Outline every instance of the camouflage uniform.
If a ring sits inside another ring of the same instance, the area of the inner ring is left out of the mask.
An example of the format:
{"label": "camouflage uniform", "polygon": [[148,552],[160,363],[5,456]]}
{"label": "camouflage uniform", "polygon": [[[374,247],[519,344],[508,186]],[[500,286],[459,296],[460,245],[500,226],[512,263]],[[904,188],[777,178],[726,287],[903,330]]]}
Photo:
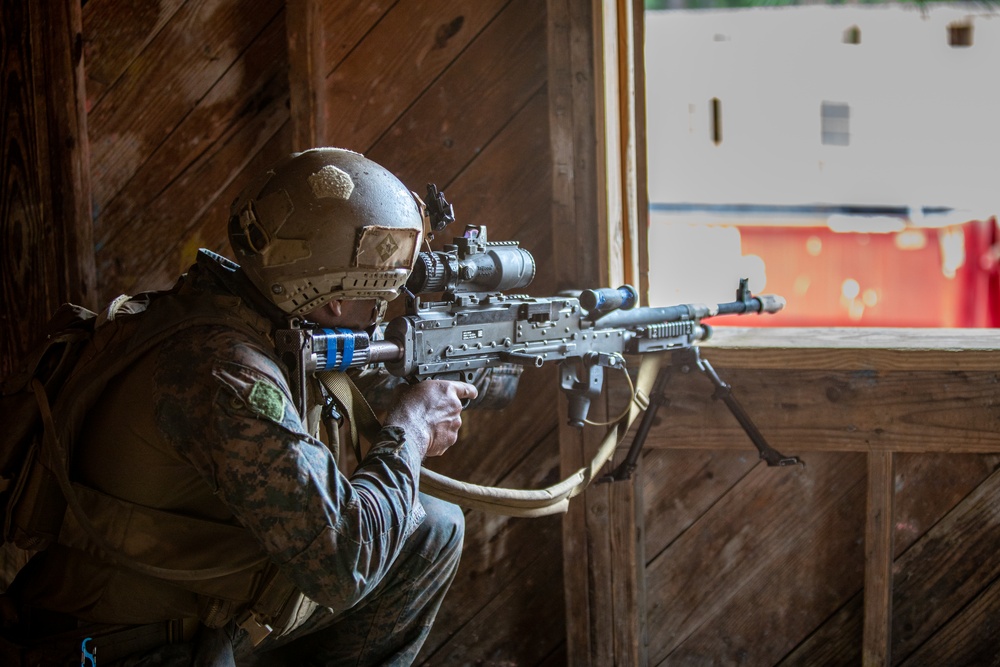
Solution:
{"label": "camouflage uniform", "polygon": [[[299,618],[299,628],[281,638],[268,637],[255,650],[234,623],[204,634],[199,649],[231,665],[231,644],[238,664],[409,664],[416,657],[458,565],[463,537],[463,515],[456,506],[418,494],[420,455],[401,429],[386,426],[350,478],[341,473],[330,450],[318,438],[318,421],[298,415],[282,364],[269,340],[219,326],[201,326],[186,330],[144,358],[114,383],[92,414],[77,457],[80,479],[105,493],[148,507],[238,524],[251,534],[269,559],[316,607],[310,616]],[[105,623],[141,622],[204,614],[203,603],[189,593],[173,591],[172,585],[120,571],[76,550],[56,546],[38,556],[19,585],[26,603]],[[228,291],[246,292],[237,279],[222,280],[202,256],[189,275],[206,297]],[[125,664],[186,664],[200,644],[167,646]]]}

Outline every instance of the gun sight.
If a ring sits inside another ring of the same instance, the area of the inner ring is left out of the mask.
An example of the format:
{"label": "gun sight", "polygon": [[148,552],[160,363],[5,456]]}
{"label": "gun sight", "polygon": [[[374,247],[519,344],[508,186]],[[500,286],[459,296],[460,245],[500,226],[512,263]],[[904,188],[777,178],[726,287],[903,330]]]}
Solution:
{"label": "gun sight", "polygon": [[493,243],[486,241],[486,227],[469,225],[464,236],[454,238],[452,244],[446,245],[442,251],[424,251],[419,254],[406,287],[413,294],[445,292],[449,294],[501,292],[523,288],[530,284],[535,275],[535,262],[530,252],[519,247],[517,242],[503,242]]}

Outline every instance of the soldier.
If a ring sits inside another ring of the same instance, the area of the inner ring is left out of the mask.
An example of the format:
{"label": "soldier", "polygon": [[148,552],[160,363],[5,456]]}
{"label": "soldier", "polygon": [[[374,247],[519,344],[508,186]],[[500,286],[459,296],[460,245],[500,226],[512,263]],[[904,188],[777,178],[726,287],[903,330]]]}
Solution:
{"label": "soldier", "polygon": [[[336,425],[327,429],[330,448],[319,439],[321,417],[356,419],[347,401],[311,378],[299,390],[275,348],[275,330],[289,327],[293,318],[325,327],[372,328],[404,285],[419,249],[424,224],[417,198],[387,170],[351,150],[319,148],[292,155],[262,176],[233,203],[228,234],[239,265],[204,250],[173,290],[153,300],[139,318],[189,318],[192,322],[111,381],[76,442],[73,472],[79,497],[108,541],[130,554],[130,560],[112,560],[93,546],[64,539],[36,555],[10,588],[34,634],[65,628],[95,654],[97,664],[352,664],[409,664],[416,658],[458,566],[465,524],[460,508],[419,493],[419,468],[424,457],[442,455],[457,439],[462,401],[476,398],[477,388],[466,383],[431,381],[404,388],[383,420],[383,428],[353,472],[345,476],[337,466]],[[306,414],[298,414],[296,391],[306,392]]]}

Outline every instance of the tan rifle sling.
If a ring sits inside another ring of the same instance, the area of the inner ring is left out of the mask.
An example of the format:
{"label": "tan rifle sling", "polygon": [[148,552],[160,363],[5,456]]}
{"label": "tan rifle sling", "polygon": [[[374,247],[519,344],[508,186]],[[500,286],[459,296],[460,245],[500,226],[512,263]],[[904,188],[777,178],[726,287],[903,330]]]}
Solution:
{"label": "tan rifle sling", "polygon": [[[626,436],[632,423],[649,404],[648,396],[665,355],[658,354],[643,356],[636,382],[634,395],[627,411],[612,424],[590,463],[558,483],[543,489],[513,489],[478,485],[456,480],[422,467],[420,478],[421,490],[432,496],[466,507],[503,515],[522,517],[536,517],[568,511],[569,500],[583,492],[613,456],[619,444]],[[351,433],[354,447],[361,461],[359,432],[373,444],[381,427],[374,413],[357,387],[345,373],[324,371],[316,374],[317,378],[346,408],[351,419]]]}

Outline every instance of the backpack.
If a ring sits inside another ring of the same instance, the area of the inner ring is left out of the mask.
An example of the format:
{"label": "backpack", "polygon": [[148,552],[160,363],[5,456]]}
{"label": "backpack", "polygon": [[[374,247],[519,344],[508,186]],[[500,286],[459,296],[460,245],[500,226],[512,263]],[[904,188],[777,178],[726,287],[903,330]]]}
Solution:
{"label": "backpack", "polygon": [[78,305],[65,303],[57,309],[45,327],[43,342],[30,352],[15,372],[0,385],[0,415],[8,427],[0,436],[0,538],[22,550],[35,551],[44,549],[57,539],[69,503],[73,502],[68,476],[73,442],[90,409],[96,402],[109,380],[186,323],[179,319],[172,325],[162,317],[152,321],[135,316],[145,311],[152,302],[167,294],[176,294],[177,287],[169,291],[144,293],[133,297],[122,295],[116,298],[99,314]]}
{"label": "backpack", "polygon": [[46,338],[0,386],[0,418],[9,427],[0,433],[0,541],[28,551],[42,550],[58,540],[68,511],[74,515],[74,522],[108,560],[156,576],[175,578],[178,573],[146,568],[114,553],[79,503],[69,477],[74,444],[88,414],[110,381],[147,353],[182,330],[193,326],[224,325],[259,335],[265,320],[250,315],[237,296],[215,295],[208,299],[189,293],[183,279],[170,290],[144,293],[131,297],[123,295],[113,300],[100,314],[72,304],[64,304],[54,314],[45,330]]}
{"label": "backpack", "polygon": [[[261,551],[255,539],[242,528],[148,508],[109,496],[69,480],[74,444],[84,427],[87,415],[113,379],[158,346],[185,329],[200,326],[226,326],[256,337],[269,332],[273,324],[232,293],[204,294],[190,287],[185,275],[171,290],[116,297],[100,314],[72,304],[62,305],[45,328],[46,338],[0,386],[0,418],[10,427],[0,433],[0,541],[5,550],[12,546],[29,552],[44,550],[54,543],[85,549],[106,562],[148,576],[172,582],[212,603],[210,619],[226,621],[237,607],[243,610],[239,623],[246,628],[286,627],[304,599],[295,587]],[[107,518],[124,514],[145,526],[156,524],[175,534],[202,534],[207,530],[228,545],[238,545],[236,558],[194,569],[161,567],[140,561],[134,549],[147,537],[140,531],[115,547],[104,532]],[[225,278],[235,265],[208,251],[200,250],[196,268]],[[253,583],[253,590],[245,589],[245,578]]]}
{"label": "backpack", "polygon": [[48,545],[62,518],[61,503],[57,485],[47,484],[47,471],[40,463],[42,412],[39,401],[43,396],[48,404],[55,402],[77,363],[84,348],[94,335],[97,314],[85,308],[71,304],[63,304],[53,315],[44,328],[44,340],[22,361],[17,370],[0,385],[0,412],[7,427],[0,435],[0,534],[4,543],[10,542],[22,550],[40,550]]}

